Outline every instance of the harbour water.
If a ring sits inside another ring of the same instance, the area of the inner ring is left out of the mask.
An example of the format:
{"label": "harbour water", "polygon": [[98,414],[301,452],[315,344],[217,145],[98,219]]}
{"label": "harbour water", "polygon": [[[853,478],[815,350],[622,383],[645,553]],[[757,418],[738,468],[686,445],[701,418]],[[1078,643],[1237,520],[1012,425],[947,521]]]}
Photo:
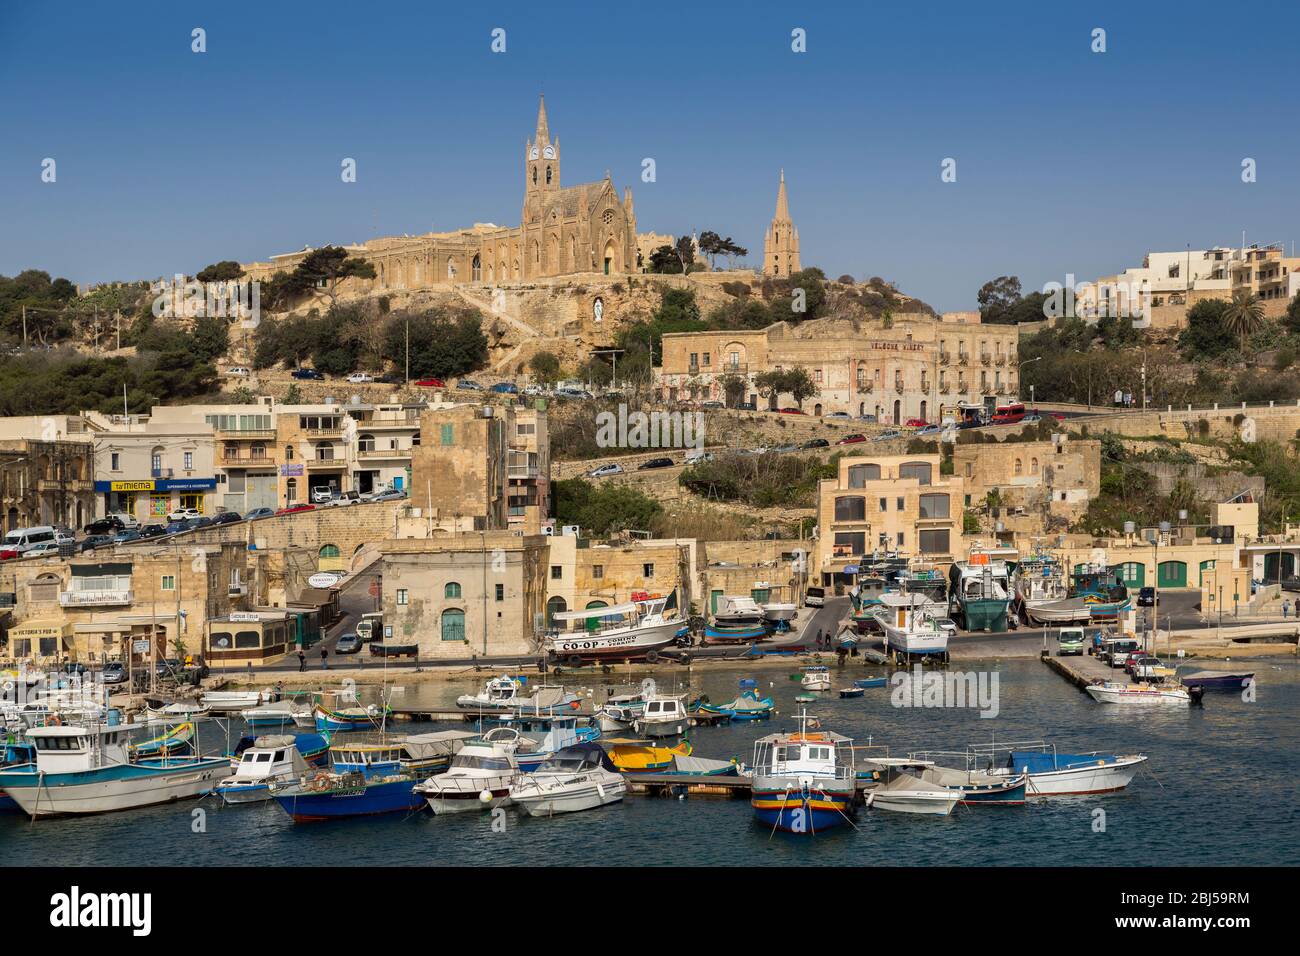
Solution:
{"label": "harbour water", "polygon": [[[840,700],[832,690],[807,708],[829,729],[854,737],[856,742],[888,745],[894,755],[921,749],[957,750],[994,740],[1046,740],[1064,751],[1145,752],[1151,759],[1125,793],[1039,801],[1023,807],[960,808],[948,818],[861,810],[850,826],[810,838],[771,833],[752,821],[748,800],[713,797],[657,798],[630,796],[621,805],[548,819],[529,819],[507,810],[504,833],[493,828],[490,814],[392,816],[296,825],[273,803],[223,809],[212,799],[94,817],[31,822],[19,814],[0,814],[0,841],[7,865],[22,862],[60,866],[169,865],[203,866],[595,864],[702,865],[806,863],[853,865],[1294,865],[1300,862],[1300,813],[1295,796],[1300,770],[1300,670],[1294,658],[1250,661],[1258,680],[1256,701],[1247,703],[1236,693],[1208,693],[1204,707],[1132,709],[1097,704],[1035,660],[962,664],[969,671],[998,670],[999,714],[983,720],[976,709],[894,707],[890,688],[868,689],[864,698]],[[740,677],[755,677],[761,690],[774,696],[780,715],[771,720],[692,730],[696,756],[750,760],[754,738],[793,726],[799,683],[789,680],[795,664],[783,669],[697,669],[688,691],[721,702],[734,698]],[[457,695],[480,687],[487,674],[461,681],[398,686],[394,706],[449,707]],[[833,673],[836,688],[874,671],[857,664]],[[223,745],[226,730],[211,722],[203,730],[209,748]],[[430,724],[398,723],[397,733],[434,729]],[[657,676],[661,691],[671,689],[670,671]],[[1098,831],[1097,807],[1105,810],[1104,831]]]}

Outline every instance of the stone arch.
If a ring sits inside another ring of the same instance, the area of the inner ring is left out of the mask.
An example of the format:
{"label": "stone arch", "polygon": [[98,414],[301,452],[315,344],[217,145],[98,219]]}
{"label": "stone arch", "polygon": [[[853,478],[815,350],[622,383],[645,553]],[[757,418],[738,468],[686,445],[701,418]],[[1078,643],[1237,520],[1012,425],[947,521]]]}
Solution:
{"label": "stone arch", "polygon": [[480,256],[476,253],[471,262],[471,282],[479,282],[482,278],[482,268]]}
{"label": "stone arch", "polygon": [[458,269],[456,260],[454,256],[449,256],[447,259],[447,278],[454,281],[456,279]]}

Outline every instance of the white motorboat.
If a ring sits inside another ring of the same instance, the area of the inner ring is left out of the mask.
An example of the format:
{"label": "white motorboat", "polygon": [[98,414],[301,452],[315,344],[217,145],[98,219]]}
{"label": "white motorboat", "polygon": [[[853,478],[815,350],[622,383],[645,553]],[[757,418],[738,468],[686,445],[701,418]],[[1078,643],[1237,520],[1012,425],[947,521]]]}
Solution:
{"label": "white motorboat", "polygon": [[1164,705],[1187,706],[1195,701],[1199,701],[1199,694],[1195,696],[1186,688],[1177,684],[1156,684],[1150,683],[1132,684],[1115,681],[1100,681],[1086,685],[1084,689],[1092,698],[1100,703],[1135,705]]}
{"label": "white motorboat", "polygon": [[227,759],[171,755],[132,760],[127,737],[133,726],[112,724],[65,725],[31,728],[26,735],[36,748],[36,762],[0,771],[0,788],[32,817],[93,814],[153,805],[207,794],[228,769]]}
{"label": "white motorboat", "polygon": [[1097,752],[1071,754],[1058,752],[1055,748],[1040,741],[1029,743],[1009,743],[997,745],[974,745],[964,752],[969,766],[995,776],[1013,777],[1029,773],[1027,795],[1047,797],[1107,793],[1125,789],[1148,758],[1144,755],[1120,755]]}
{"label": "white motorboat", "polygon": [[275,701],[278,697],[271,689],[261,691],[208,691],[201,696],[201,703],[210,713],[233,713]]}
{"label": "white motorboat", "polygon": [[435,815],[510,805],[510,789],[522,772],[515,758],[518,737],[493,739],[477,739],[467,742],[455,756],[447,772],[435,774],[413,788],[416,793],[424,797]]}
{"label": "white motorboat", "polygon": [[805,668],[800,682],[803,689],[810,691],[827,691],[831,689],[832,683],[828,667],[822,666],[810,666]]}
{"label": "white motorboat", "polygon": [[962,797],[961,791],[940,785],[909,773],[899,773],[890,780],[870,791],[866,798],[866,805],[876,809],[917,814],[949,815]]}
{"label": "white motorboat", "polygon": [[884,633],[886,648],[898,655],[908,657],[942,655],[947,654],[948,634],[939,624],[932,610],[932,603],[927,594],[888,592],[881,595],[881,606],[875,615]]}
{"label": "white motorboat", "polygon": [[570,707],[580,700],[579,695],[555,687],[543,686],[535,688],[530,695],[524,696],[521,692],[526,684],[526,678],[503,675],[487,680],[483,691],[476,695],[462,695],[457,698],[457,706],[462,709],[485,712],[540,711]]}
{"label": "white motorboat", "polygon": [[602,706],[596,710],[595,715],[602,732],[619,732],[631,729],[637,718],[643,714],[646,699],[655,695],[656,687],[653,678],[645,678],[637,692],[624,694],[610,695]]}
{"label": "white motorboat", "polygon": [[597,739],[600,733],[597,726],[579,727],[575,716],[564,714],[552,714],[530,715],[517,713],[504,717],[502,726],[496,727],[482,735],[482,739],[491,742],[515,742],[515,760],[523,772],[531,772],[556,753],[567,747]]}
{"label": "white motorboat", "polygon": [[544,816],[592,809],[622,800],[626,792],[626,784],[599,743],[586,742],[567,747],[553,755],[532,773],[519,775],[509,791],[509,799],[531,816]]}
{"label": "white motorboat", "polygon": [[749,596],[741,595],[722,595],[712,617],[717,625],[725,627],[747,627],[761,624],[765,617],[764,609]]}
{"label": "white motorboat", "polygon": [[644,658],[652,662],[658,659],[658,651],[673,644],[680,635],[688,632],[688,625],[675,608],[666,608],[669,599],[658,597],[607,607],[554,613],[553,621],[571,626],[567,629],[553,628],[544,639],[544,647],[553,659],[573,664],[589,659],[625,659]]}
{"label": "white motorboat", "polygon": [[770,602],[762,605],[763,619],[770,623],[789,622],[795,618],[798,608],[796,604],[785,602]]}
{"label": "white motorboat", "polygon": [[283,727],[291,724],[312,727],[314,723],[311,706],[305,703],[284,700],[240,710],[238,715],[251,727]]}
{"label": "white motorboat", "polygon": [[271,799],[271,787],[277,783],[286,784],[297,780],[311,771],[296,746],[296,738],[291,735],[270,735],[260,737],[242,752],[234,774],[219,781],[213,791],[227,804],[239,804],[265,801]]}
{"label": "white motorboat", "polygon": [[146,698],[145,716],[148,722],[153,723],[180,721],[191,721],[208,716],[209,708],[198,700],[180,700],[167,703],[160,700],[154,700]]}
{"label": "white motorboat", "polygon": [[689,725],[684,695],[661,695],[656,692],[646,698],[640,715],[635,718],[633,725],[636,732],[644,737],[655,738],[674,736],[679,736],[685,733]]}

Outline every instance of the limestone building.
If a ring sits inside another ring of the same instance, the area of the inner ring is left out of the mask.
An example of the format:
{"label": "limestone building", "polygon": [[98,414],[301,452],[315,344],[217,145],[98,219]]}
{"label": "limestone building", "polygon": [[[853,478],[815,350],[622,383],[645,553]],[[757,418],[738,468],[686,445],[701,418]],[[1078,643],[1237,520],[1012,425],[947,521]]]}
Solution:
{"label": "limestone building", "polygon": [[801,270],[798,231],[794,226],[790,216],[783,169],[781,174],[775,213],[766,232],[764,242],[764,274],[777,277],[787,277]]}

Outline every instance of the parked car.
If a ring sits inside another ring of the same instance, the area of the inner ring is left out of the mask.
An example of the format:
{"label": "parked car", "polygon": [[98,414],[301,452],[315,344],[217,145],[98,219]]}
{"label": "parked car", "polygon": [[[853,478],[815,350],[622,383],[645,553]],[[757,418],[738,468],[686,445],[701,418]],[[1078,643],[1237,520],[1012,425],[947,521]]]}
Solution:
{"label": "parked car", "polygon": [[822,416],[826,419],[831,420],[851,420],[852,416],[848,412],[842,411],[836,411]]}
{"label": "parked car", "polygon": [[374,377],[368,373],[362,372],[355,372],[346,377],[347,382],[354,384],[362,384],[374,382]]}
{"label": "parked car", "polygon": [[747,401],[739,402],[735,406],[737,410],[748,411],[756,411],[757,407],[756,403]]}
{"label": "parked car", "polygon": [[52,540],[35,544],[22,553],[22,557],[46,556],[57,555],[59,550],[59,546],[57,542]]}
{"label": "parked car", "polygon": [[779,409],[780,414],[803,415],[807,414],[803,410],[796,407],[786,407]]}
{"label": "parked car", "polygon": [[722,410],[726,407],[724,402],[714,400],[710,400],[701,403],[700,408],[708,410]]}
{"label": "parked car", "polygon": [[296,503],[279,509],[274,512],[276,516],[288,514],[292,514],[315,510],[315,505],[307,503]]}
{"label": "parked car", "polygon": [[147,539],[162,536],[166,534],[166,527],[162,524],[152,523],[141,526],[139,530],[141,538]]}
{"label": "parked car", "polygon": [[936,625],[946,636],[950,640],[957,637],[958,630],[955,622],[948,618],[936,619]]}
{"label": "parked car", "polygon": [[[106,534],[93,534],[85,537],[82,541],[79,546],[81,553],[92,551],[100,547],[108,546],[113,543],[113,536]],[[0,558],[4,558],[4,553],[0,551]]]}
{"label": "parked car", "polygon": [[334,499],[335,494],[330,486],[316,486],[311,489],[311,502],[314,504],[324,504],[328,503]]}
{"label": "parked car", "polygon": [[18,558],[21,554],[21,552],[12,548],[4,548],[0,550],[0,561]]}
{"label": "parked car", "polygon": [[556,389],[554,394],[559,397],[578,399],[589,399],[593,398],[593,394],[585,389],[569,386],[561,386]]}
{"label": "parked car", "polygon": [[212,526],[215,522],[214,516],[206,515],[201,515],[193,520],[192,528],[196,530]]}
{"label": "parked car", "polygon": [[300,367],[302,368],[295,368],[291,373],[291,377],[301,380],[324,380],[324,375],[313,368]]}
{"label": "parked car", "polygon": [[183,668],[182,662],[178,659],[174,658],[166,658],[156,662],[155,668],[155,672],[158,677],[174,677],[178,676]]}
{"label": "parked car", "polygon": [[1048,416],[1053,419],[1059,422],[1064,421],[1066,416],[1062,413],[1054,411],[1050,411],[1052,412],[1048,412]]}
{"label": "parked car", "polygon": [[822,448],[829,447],[829,441],[824,438],[815,438],[804,442],[801,448],[805,450],[816,448]]}
{"label": "parked car", "polygon": [[671,458],[663,457],[647,460],[638,466],[638,470],[645,470],[672,467],[676,464]]}
{"label": "parked car", "polygon": [[1159,658],[1144,655],[1136,657],[1131,657],[1127,667],[1134,681],[1139,683],[1148,682],[1161,682],[1176,675],[1176,670],[1167,666]]}
{"label": "parked car", "polygon": [[244,516],[244,520],[251,521],[272,516],[276,513],[273,508],[267,507],[260,507],[249,510]]}
{"label": "parked car", "polygon": [[863,443],[867,441],[866,436],[860,433],[856,433],[839,438],[836,442],[837,445],[841,445]]}
{"label": "parked car", "polygon": [[714,457],[711,452],[697,450],[687,454],[684,459],[684,464],[689,465],[700,464],[713,461]]}
{"label": "parked car", "polygon": [[1147,607],[1154,606],[1155,600],[1155,588],[1150,586],[1145,586],[1140,588],[1137,602],[1138,606]]}
{"label": "parked car", "polygon": [[168,513],[167,517],[171,521],[177,521],[185,519],[195,519],[201,516],[201,512],[197,509],[192,507],[175,509]]}
{"label": "parked car", "polygon": [[247,367],[239,366],[234,366],[226,370],[227,375],[243,377],[249,376],[251,374],[251,370]]}
{"label": "parked car", "polygon": [[172,521],[167,525],[165,530],[167,535],[182,533],[191,530],[194,523],[192,519],[184,518]]}
{"label": "parked car", "polygon": [[218,514],[213,517],[213,523],[219,525],[226,524],[237,523],[243,520],[243,516],[237,511],[225,511]]}
{"label": "parked car", "polygon": [[441,379],[434,376],[415,380],[414,384],[419,387],[434,388],[441,389],[446,387],[446,383]]}
{"label": "parked car", "polygon": [[83,532],[88,535],[112,535],[123,529],[125,525],[112,514],[104,518],[98,519],[84,526]]}
{"label": "parked car", "polygon": [[102,683],[110,685],[123,684],[127,679],[127,670],[124,664],[118,660],[105,663],[100,675],[100,679]]}
{"label": "parked car", "polygon": [[541,396],[547,394],[547,387],[538,383],[533,383],[525,386],[522,391],[524,395],[531,396]]}
{"label": "parked car", "polygon": [[1021,420],[1021,424],[1036,424],[1042,420],[1038,414],[1031,413],[1024,416]]}
{"label": "parked car", "polygon": [[791,443],[779,445],[771,449],[772,452],[778,454],[785,454],[795,452],[799,450],[798,445]]}
{"label": "parked car", "polygon": [[483,386],[473,380],[467,379],[462,379],[457,384],[456,388],[462,390],[483,391]]}
{"label": "parked car", "polygon": [[614,463],[599,466],[588,473],[588,477],[595,478],[622,474],[624,470],[621,465]]}
{"label": "parked car", "polygon": [[140,532],[136,529],[125,529],[113,536],[112,541],[114,545],[124,544],[141,538]]}
{"label": "parked car", "polygon": [[919,428],[923,428],[928,424],[925,419],[913,417],[906,420],[904,424],[908,427]]}
{"label": "parked car", "polygon": [[378,383],[394,385],[402,385],[406,384],[406,380],[404,376],[393,373],[386,373],[375,377],[375,381]]}
{"label": "parked car", "polygon": [[941,434],[943,429],[939,424],[928,424],[921,428],[915,433],[917,437],[924,437],[937,436]]}
{"label": "parked car", "polygon": [[873,424],[877,424],[877,417],[873,414],[864,414],[857,416],[857,420],[866,423]]}
{"label": "parked car", "polygon": [[871,441],[876,442],[880,442],[898,439],[902,437],[902,433],[896,430],[889,430],[873,437]]}
{"label": "parked car", "polygon": [[335,647],[336,654],[351,654],[359,652],[362,647],[362,642],[359,636],[354,633],[344,633],[338,640]]}
{"label": "parked car", "polygon": [[491,387],[492,392],[500,394],[518,394],[519,389],[514,383],[506,382],[500,382]]}
{"label": "parked car", "polygon": [[117,522],[119,529],[130,529],[140,527],[140,522],[132,515],[125,512],[111,512],[106,517]]}
{"label": "parked car", "polygon": [[370,499],[371,501],[378,502],[402,499],[407,498],[407,492],[403,489],[388,488],[380,492]]}

